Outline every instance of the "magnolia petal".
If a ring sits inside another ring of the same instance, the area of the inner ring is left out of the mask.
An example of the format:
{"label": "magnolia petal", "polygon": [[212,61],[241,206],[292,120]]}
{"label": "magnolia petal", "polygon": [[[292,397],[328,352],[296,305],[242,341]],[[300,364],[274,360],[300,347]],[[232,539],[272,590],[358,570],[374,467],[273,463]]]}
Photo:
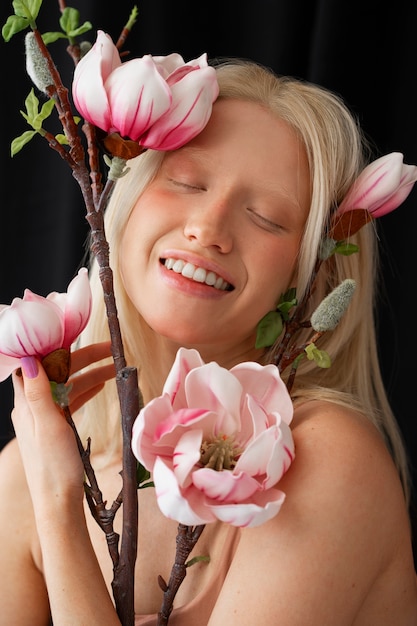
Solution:
{"label": "magnolia petal", "polygon": [[249,443],[236,463],[235,472],[242,471],[251,475],[260,476],[265,475],[275,444],[276,440],[279,436],[279,428],[273,427],[262,432],[254,439]]}
{"label": "magnolia petal", "polygon": [[235,503],[250,498],[255,492],[259,490],[259,484],[256,479],[244,472],[234,472],[226,470],[221,471],[217,471],[207,468],[202,468],[194,471],[192,475],[192,481],[196,488],[202,492],[207,498],[221,502]]}
{"label": "magnolia petal", "polygon": [[13,371],[20,367],[20,358],[10,357],[0,353],[0,382],[2,382],[8,378]]}
{"label": "magnolia petal", "polygon": [[188,487],[191,481],[190,473],[193,469],[200,459],[200,451],[202,440],[202,431],[193,429],[185,432],[179,440],[172,457],[173,469],[177,480],[181,488]]}
{"label": "magnolia petal", "polygon": [[111,121],[110,108],[104,84],[111,72],[121,65],[119,53],[110,36],[99,30],[97,36],[96,42],[89,52],[79,61],[75,68],[72,89],[74,104],[78,111],[86,120],[107,132],[111,130]]}
{"label": "magnolia petal", "polygon": [[271,364],[263,366],[255,362],[244,362],[233,367],[230,371],[240,382],[243,388],[248,395],[252,395],[264,409],[266,412],[279,411],[282,419],[289,425],[293,417],[293,404],[286,387],[279,374],[277,367]]}
{"label": "magnolia petal", "polygon": [[246,448],[236,464],[235,471],[243,471],[255,476],[264,476],[262,484],[262,489],[268,489],[274,486],[282,477],[288,469],[295,456],[295,451],[293,439],[291,431],[288,425],[282,422],[281,427],[273,427],[262,433],[254,440]]}
{"label": "magnolia petal", "polygon": [[66,293],[58,293],[54,292],[48,295],[47,299],[55,302],[62,309],[64,316],[64,336],[61,348],[68,349],[87,325],[91,313],[92,301],[92,297],[87,268],[81,268],[76,276],[70,283]]}
{"label": "magnolia petal", "polygon": [[238,527],[256,527],[268,521],[277,515],[286,497],[284,493],[275,489],[271,489],[266,492],[258,492],[252,497],[252,502],[221,505],[210,505],[210,509],[217,519]]}
{"label": "magnolia petal", "polygon": [[160,445],[158,439],[155,438],[155,432],[161,421],[172,412],[172,408],[169,396],[165,394],[152,400],[140,411],[140,412],[133,424],[131,445],[133,453],[136,457],[148,471],[152,471],[157,454],[164,456],[168,456],[172,454],[172,446],[165,447]]}
{"label": "magnolia petal", "polygon": [[172,96],[172,104],[170,109],[162,116],[157,121],[144,135],[139,142],[142,146],[162,150],[173,150],[180,147],[192,139],[204,129],[211,115],[213,102],[217,98],[219,90],[215,70],[211,66],[189,72],[179,81],[171,86]]}
{"label": "magnolia petal", "polygon": [[[411,192],[417,179],[417,175],[413,181],[403,185],[390,197],[383,203],[374,210],[372,211],[372,215],[374,218],[378,218],[394,210],[403,203],[408,196]],[[412,165],[407,167],[413,167]]]}
{"label": "magnolia petal", "polygon": [[196,368],[203,366],[204,362],[196,349],[190,349],[180,348],[177,352],[175,360],[164,385],[163,392],[170,395],[173,407],[182,407],[187,406],[185,394],[185,387],[184,382],[190,371]]}
{"label": "magnolia petal", "polygon": [[190,406],[200,407],[202,406],[218,414],[215,434],[221,433],[232,434],[240,429],[240,410],[242,394],[243,390],[238,380],[231,374],[229,370],[219,366],[216,362],[211,362],[191,371],[188,375],[185,381],[185,387],[187,403]]}
{"label": "magnolia petal", "polygon": [[278,413],[266,413],[264,407],[260,405],[258,401],[248,394],[242,403],[240,420],[241,424],[238,437],[240,445],[246,447],[249,443],[251,441],[255,439],[268,428],[276,423],[278,416],[278,422],[280,421]]}
{"label": "magnolia petal", "polygon": [[185,62],[183,58],[180,54],[176,53],[172,53],[166,56],[153,56],[152,58],[156,65],[158,70],[161,75],[165,80],[174,72],[178,69],[185,66]]}
{"label": "magnolia petal", "polygon": [[10,357],[21,358],[25,356],[35,356],[42,357],[61,347],[64,334],[64,329],[62,312],[53,302],[49,302],[44,298],[39,297],[35,300],[23,300],[19,298],[14,299],[11,305],[0,312],[0,353]]}
{"label": "magnolia petal", "polygon": [[158,458],[155,463],[152,477],[155,485],[155,491],[159,508],[164,515],[170,519],[174,519],[179,523],[191,526],[203,524],[215,521],[215,518],[209,508],[201,505],[201,494],[197,497],[193,497],[193,488],[187,490],[186,497],[183,496],[173,472],[168,468],[162,460]]}
{"label": "magnolia petal", "polygon": [[141,58],[133,59],[123,64],[112,72],[106,82],[105,86],[110,104],[113,130],[117,130],[122,137],[127,137],[136,142],[145,131],[155,123],[171,106],[171,93],[169,87],[156,68],[151,55],[146,55]]}

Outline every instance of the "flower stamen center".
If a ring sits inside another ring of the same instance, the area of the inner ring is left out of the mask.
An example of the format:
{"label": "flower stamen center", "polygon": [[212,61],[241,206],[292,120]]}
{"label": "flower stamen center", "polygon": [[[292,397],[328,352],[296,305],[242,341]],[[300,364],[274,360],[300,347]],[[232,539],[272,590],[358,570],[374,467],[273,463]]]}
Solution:
{"label": "flower stamen center", "polygon": [[207,468],[217,470],[215,471],[230,470],[234,468],[242,450],[234,441],[234,437],[221,434],[210,441],[203,441],[201,448],[200,463]]}

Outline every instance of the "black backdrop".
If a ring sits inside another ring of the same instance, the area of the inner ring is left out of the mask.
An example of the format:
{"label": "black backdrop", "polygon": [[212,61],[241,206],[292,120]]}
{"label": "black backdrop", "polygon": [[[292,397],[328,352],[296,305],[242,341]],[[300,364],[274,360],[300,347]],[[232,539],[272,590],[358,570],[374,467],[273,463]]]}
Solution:
{"label": "black backdrop", "polygon": [[[185,0],[138,0],[139,18],[126,47],[134,56],[180,52],[187,61],[207,51],[209,57],[222,56],[250,57],[271,67],[278,73],[295,75],[325,86],[339,93],[359,117],[368,136],[380,154],[395,151],[403,152],[405,162],[417,164],[417,1],[398,0],[383,11],[380,0],[261,0],[245,3],[240,0],[213,0],[209,3],[192,3]],[[7,304],[27,287],[43,296],[53,290],[64,291],[83,259],[88,230],[80,192],[66,165],[39,136],[11,160],[10,141],[28,128],[18,111],[24,108],[24,100],[32,86],[24,70],[23,36],[17,35],[8,43],[0,42],[3,77],[1,90],[2,118],[1,142],[0,302]],[[414,401],[416,334],[414,327],[415,312],[412,307],[416,265],[417,189],[398,211],[380,220],[379,228],[383,258],[383,291],[379,305],[379,343],[385,382],[411,457],[414,479],[417,484],[417,428]],[[74,0],[70,5],[79,9],[82,21],[87,20],[116,38],[127,19],[135,0],[119,0],[115,3],[105,3],[100,0]],[[12,404],[11,387],[9,380],[0,385],[0,449],[13,433],[9,417]],[[41,31],[56,30],[59,17],[58,0],[45,0],[37,23]],[[61,43],[57,41],[51,48],[57,64],[68,84],[73,67]],[[11,1],[2,0],[0,12],[2,26],[11,12]],[[415,504],[412,511],[417,535],[417,517]]]}

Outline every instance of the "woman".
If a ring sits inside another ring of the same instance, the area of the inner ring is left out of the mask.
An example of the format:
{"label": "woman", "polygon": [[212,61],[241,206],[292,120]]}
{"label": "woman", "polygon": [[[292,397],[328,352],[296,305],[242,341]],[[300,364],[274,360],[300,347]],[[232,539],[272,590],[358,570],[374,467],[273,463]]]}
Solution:
{"label": "woman", "polygon": [[[205,362],[213,360],[228,368],[245,361],[270,362],[276,349],[255,349],[256,325],[290,287],[296,287],[299,301],[307,289],[331,210],[339,205],[367,161],[368,154],[356,122],[339,99],[318,87],[276,76],[254,64],[230,60],[217,66],[220,94],[206,128],[186,146],[165,154],[149,151],[130,163],[131,172],[119,181],[108,208],[106,230],[109,239],[119,313],[128,363],[137,366],[144,403],[159,395],[180,346],[197,348]],[[295,408],[292,429],[297,456],[278,486],[287,494],[279,515],[257,528],[240,529],[216,522],[206,527],[192,555],[209,555],[211,561],[194,564],[180,588],[169,624],[246,625],[276,623],[284,625],[409,626],[417,624],[417,592],[407,508],[408,489],[407,464],[398,429],[387,402],[378,365],[373,315],[376,247],[375,229],[368,224],[352,238],[361,252],[345,257],[334,255],[322,265],[307,309],[312,312],[326,293],[347,277],[356,280],[357,288],[346,315],[335,330],[322,336],[319,346],[331,355],[332,367],[323,370],[307,359],[301,361],[291,392]],[[17,437],[1,454],[2,615],[5,625],[47,625],[51,609],[54,625],[119,625],[111,598],[112,567],[104,537],[83,502],[83,471],[72,432],[51,399],[45,374],[37,362],[30,359],[23,368],[23,377],[13,375],[16,397],[13,419]],[[120,436],[118,403],[112,381],[112,364],[85,371],[84,367],[108,356],[108,332],[97,268],[93,267],[91,279],[95,309],[82,341],[84,347],[73,355],[72,410],[83,407],[77,419],[80,433],[92,438],[92,463],[105,498],[111,503],[120,490]],[[162,600],[157,575],[167,578],[173,562],[177,524],[160,513],[153,488],[139,491],[139,545],[136,566],[135,607],[137,624],[154,624]],[[173,260],[214,273],[217,286],[207,285],[171,269]]]}

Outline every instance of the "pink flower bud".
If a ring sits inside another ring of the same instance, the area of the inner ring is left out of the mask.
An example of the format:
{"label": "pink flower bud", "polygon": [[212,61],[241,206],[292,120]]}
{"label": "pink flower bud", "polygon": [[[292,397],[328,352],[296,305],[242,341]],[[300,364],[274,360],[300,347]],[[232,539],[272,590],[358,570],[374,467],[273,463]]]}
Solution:
{"label": "pink flower bud", "polygon": [[366,210],[376,219],[396,209],[407,197],[411,191],[417,179],[417,166],[403,164],[403,155],[397,152],[393,152],[374,161],[364,169],[348,192],[338,209],[337,215],[358,209]]}
{"label": "pink flower bud", "polygon": [[206,53],[186,64],[179,54],[153,57],[149,55],[122,63],[116,47],[109,36],[98,30],[97,42],[76,66],[72,90],[75,105],[80,114],[89,122],[108,133],[118,133],[123,137],[137,142],[145,148],[164,150],[178,148],[196,136],[206,125],[210,117],[213,103],[217,97],[219,89],[214,68],[208,66]]}
{"label": "pink flower bud", "polygon": [[38,295],[26,289],[23,298],[15,298],[10,305],[0,305],[0,381],[5,380],[12,372],[20,366],[21,357],[35,356],[41,359],[51,353],[62,348],[69,350],[71,345],[86,326],[90,316],[92,300],[87,268],[82,268],[68,286],[67,293],[52,292],[46,298]]}

